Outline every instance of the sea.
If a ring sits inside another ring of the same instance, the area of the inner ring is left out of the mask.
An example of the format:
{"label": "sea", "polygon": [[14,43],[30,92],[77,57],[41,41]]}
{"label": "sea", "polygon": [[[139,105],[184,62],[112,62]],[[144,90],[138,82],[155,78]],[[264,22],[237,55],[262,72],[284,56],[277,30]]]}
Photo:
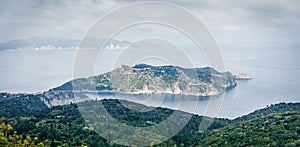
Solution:
{"label": "sea", "polygon": [[[225,92],[222,98],[221,103],[218,108],[213,108],[217,112],[216,117],[232,119],[249,113],[272,104],[283,102],[300,102],[300,62],[299,58],[300,52],[300,48],[294,47],[222,47],[222,54],[226,70],[235,73],[248,73],[253,78],[250,80],[239,80],[236,87]],[[74,62],[76,55],[76,49],[50,49],[46,50],[26,49],[21,50],[6,50],[0,51],[0,92],[21,93],[36,93],[45,91],[60,85],[72,79]],[[175,98],[171,95],[153,95],[149,98],[141,96],[132,98],[132,101],[152,106],[156,106],[176,109],[201,115],[205,115],[207,110],[212,110],[207,108],[208,104],[213,99],[181,98]],[[102,64],[95,68],[95,75],[110,71],[114,68],[112,61],[120,56],[120,50],[107,50],[102,53],[101,60]],[[131,100],[130,96],[123,99]],[[199,66],[207,66],[204,64],[199,64]],[[178,107],[179,103],[182,106]],[[215,100],[219,98],[212,98]]]}

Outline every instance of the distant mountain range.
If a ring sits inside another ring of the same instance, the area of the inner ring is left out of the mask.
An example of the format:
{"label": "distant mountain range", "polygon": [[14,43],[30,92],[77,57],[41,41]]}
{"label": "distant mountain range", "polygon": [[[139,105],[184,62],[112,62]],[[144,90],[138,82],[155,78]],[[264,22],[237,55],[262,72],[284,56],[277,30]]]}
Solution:
{"label": "distant mountain range", "polygon": [[[6,42],[0,43],[0,50],[16,50],[21,49],[19,50],[26,49],[34,49],[38,50],[55,49],[75,49],[79,45],[80,41],[79,39],[76,39],[52,37],[40,36],[42,37],[33,37],[25,39],[21,39],[11,40]],[[130,42],[126,41],[121,41],[113,39],[112,39],[107,42],[107,43],[104,48],[107,49],[123,49],[127,48],[130,44]],[[87,38],[87,40],[86,41],[90,43],[94,43],[98,41],[100,39],[94,38]]]}

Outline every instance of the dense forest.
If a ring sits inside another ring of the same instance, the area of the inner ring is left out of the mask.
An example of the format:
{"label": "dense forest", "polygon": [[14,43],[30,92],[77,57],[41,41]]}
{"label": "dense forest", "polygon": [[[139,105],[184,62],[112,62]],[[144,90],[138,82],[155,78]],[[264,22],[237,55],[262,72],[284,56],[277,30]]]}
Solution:
{"label": "dense forest", "polygon": [[[90,107],[100,102],[110,114],[114,118],[128,125],[142,127],[154,125],[166,119],[175,112],[173,110],[162,108],[155,108],[151,111],[145,112],[134,111],[123,106],[122,104],[130,105],[140,109],[146,109],[149,107],[126,101],[120,101],[111,99],[88,101],[77,104],[72,104],[48,108],[43,105],[33,98],[31,99],[24,97],[18,99],[24,104],[16,106],[17,101],[0,100],[0,115],[5,118],[0,120],[2,121],[0,132],[0,146],[9,146],[13,144],[21,146],[25,144],[29,146],[118,146],[118,145],[105,139],[98,135],[94,129],[86,123],[87,120],[82,117],[82,109],[80,113],[78,106],[87,106],[87,111],[96,111]],[[259,145],[268,146],[300,146],[300,103],[281,103],[272,105],[244,116],[232,120],[226,119],[216,118],[210,126],[205,130],[199,130],[199,125],[202,119],[210,120],[211,118],[204,117],[196,115],[191,115],[191,119],[183,129],[171,138],[159,144],[150,146],[242,146],[251,145],[255,146]],[[180,112],[183,117],[190,114],[184,112]],[[97,124],[98,127],[105,127],[100,124]],[[32,107],[21,107],[28,105]],[[99,115],[100,109],[99,112],[93,112]],[[35,104],[41,104],[39,107]],[[138,138],[143,136],[135,136]]]}

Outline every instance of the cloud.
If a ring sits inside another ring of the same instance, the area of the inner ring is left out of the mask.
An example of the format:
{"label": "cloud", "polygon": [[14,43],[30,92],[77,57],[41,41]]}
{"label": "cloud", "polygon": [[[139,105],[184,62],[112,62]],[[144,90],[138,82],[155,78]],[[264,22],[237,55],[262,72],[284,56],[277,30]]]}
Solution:
{"label": "cloud", "polygon": [[1,35],[0,40],[5,41],[12,39],[21,38],[25,38],[33,36],[47,35],[52,36],[60,36],[75,38],[80,38],[92,23],[105,12],[117,6],[118,4],[114,2],[107,2],[88,0],[67,1],[53,0],[50,1],[46,0],[35,0],[21,1],[13,0],[9,2],[1,1],[0,8],[4,13],[0,13],[1,21],[0,19],[1,34],[7,34],[5,35]]}
{"label": "cloud", "polygon": [[195,2],[191,4],[185,3],[181,1],[182,5],[187,7],[207,22],[208,26],[214,32],[215,36],[219,38],[219,42],[232,42],[238,44],[246,44],[253,43],[278,46],[278,44],[288,44],[292,46],[299,46],[300,38],[300,28],[298,27],[300,24],[300,9],[297,7],[300,5],[300,1],[269,0],[263,1],[253,0],[255,1],[235,1],[231,0],[227,1],[222,1],[214,0],[212,1],[207,1]]}
{"label": "cloud", "polygon": [[[217,39],[222,43],[230,42],[234,43],[253,42],[261,42],[261,38],[265,38],[269,44],[274,43],[286,42],[292,44],[298,44],[300,41],[300,30],[298,26],[300,26],[300,9],[298,8],[300,1],[294,0],[269,0],[261,1],[257,0],[251,1],[238,1],[230,0],[226,1],[216,0],[205,1],[185,0],[181,0],[175,1],[165,0],[165,2],[169,2],[180,6],[189,10],[204,21],[214,34]],[[51,0],[29,0],[25,1],[12,0],[8,1],[0,1],[0,7],[1,11],[0,16],[0,33],[5,35],[0,35],[0,41],[5,41],[18,38],[27,38],[33,36],[39,36],[43,35],[74,38],[80,38],[88,29],[91,24],[98,18],[109,11],[125,4],[136,2],[135,0],[109,0],[75,0],[71,1]],[[244,34],[248,34],[246,38]]]}

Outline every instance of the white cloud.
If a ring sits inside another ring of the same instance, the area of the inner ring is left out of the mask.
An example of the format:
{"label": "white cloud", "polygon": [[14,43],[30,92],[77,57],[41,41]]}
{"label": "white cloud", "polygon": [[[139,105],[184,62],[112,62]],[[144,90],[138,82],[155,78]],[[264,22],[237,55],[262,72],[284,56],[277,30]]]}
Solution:
{"label": "white cloud", "polygon": [[[300,30],[298,26],[300,26],[300,9],[298,8],[300,1],[294,0],[271,0],[261,1],[257,0],[251,1],[236,1],[232,0],[226,1],[217,0],[203,1],[186,0],[170,1],[164,0],[167,2],[173,3],[189,10],[200,18],[205,22],[215,35],[217,39],[223,41],[228,40],[228,36],[238,36],[231,39],[237,42],[242,42],[250,38],[244,38],[244,32],[250,32],[253,36],[253,40],[258,39],[263,34],[269,41],[278,43],[278,39],[282,33],[286,34],[282,40],[288,40],[292,43],[296,43],[300,42]],[[98,18],[109,11],[125,4],[129,4],[136,1],[132,0],[123,1],[91,0],[75,0],[71,1],[51,0],[32,0],[22,1],[13,0],[9,1],[0,1],[0,7],[1,11],[0,16],[0,33],[5,35],[0,35],[0,41],[5,41],[17,38],[26,38],[32,36],[36,36],[45,35],[62,37],[79,38],[85,33],[90,25]],[[183,19],[178,21],[185,21]]]}

